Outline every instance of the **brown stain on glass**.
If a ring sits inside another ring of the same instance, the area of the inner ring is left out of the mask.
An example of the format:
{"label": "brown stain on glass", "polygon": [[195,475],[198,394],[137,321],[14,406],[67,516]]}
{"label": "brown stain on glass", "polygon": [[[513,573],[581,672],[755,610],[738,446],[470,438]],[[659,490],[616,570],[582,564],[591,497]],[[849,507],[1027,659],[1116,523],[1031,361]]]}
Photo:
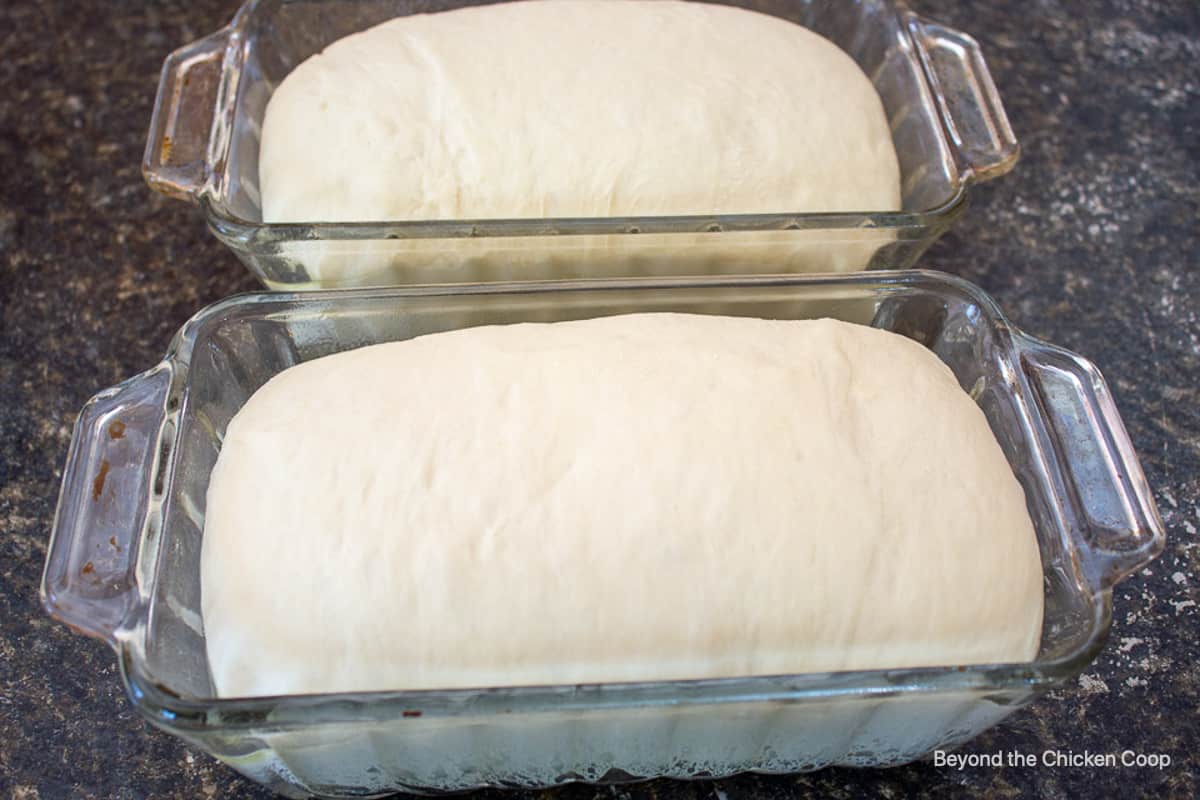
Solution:
{"label": "brown stain on glass", "polygon": [[110,438],[114,440],[118,440],[124,437],[126,428],[126,424],[119,420],[116,420],[110,424],[108,431]]}
{"label": "brown stain on glass", "polygon": [[81,569],[81,574],[87,575],[92,573],[96,570],[92,561],[88,561]]}
{"label": "brown stain on glass", "polygon": [[108,460],[104,458],[101,462],[98,474],[93,482],[93,499],[98,501],[103,491],[107,475],[110,469],[110,464]]}

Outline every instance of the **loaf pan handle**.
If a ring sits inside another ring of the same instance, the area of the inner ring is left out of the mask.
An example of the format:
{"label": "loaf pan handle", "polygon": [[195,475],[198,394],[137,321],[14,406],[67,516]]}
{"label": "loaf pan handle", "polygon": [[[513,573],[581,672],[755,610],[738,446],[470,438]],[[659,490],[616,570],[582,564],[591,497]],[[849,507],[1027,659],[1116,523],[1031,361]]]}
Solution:
{"label": "loaf pan handle", "polygon": [[971,36],[909,12],[908,26],[926,76],[935,97],[944,127],[956,152],[961,176],[965,180],[985,180],[1005,174],[1012,169],[1019,157],[1019,147],[978,44]]}
{"label": "loaf pan handle", "polygon": [[163,365],[97,395],[86,404],[76,423],[65,467],[41,588],[41,600],[48,614],[79,631],[115,644],[118,633],[139,603],[136,567],[143,526],[146,522],[166,416],[166,404],[171,381],[170,367]]}
{"label": "loaf pan handle", "polygon": [[205,187],[208,173],[208,147],[213,128],[224,55],[232,33],[228,27],[175,51],[166,59],[161,74],[142,166],[143,176],[152,188],[166,195],[182,199],[196,199]]}
{"label": "loaf pan handle", "polygon": [[1028,337],[1021,337],[1020,360],[1045,420],[1053,451],[1065,480],[1056,490],[1063,493],[1064,521],[1084,550],[1085,572],[1104,590],[1143,567],[1159,555],[1165,544],[1164,528],[1138,459],[1103,378],[1093,364],[1069,352]]}

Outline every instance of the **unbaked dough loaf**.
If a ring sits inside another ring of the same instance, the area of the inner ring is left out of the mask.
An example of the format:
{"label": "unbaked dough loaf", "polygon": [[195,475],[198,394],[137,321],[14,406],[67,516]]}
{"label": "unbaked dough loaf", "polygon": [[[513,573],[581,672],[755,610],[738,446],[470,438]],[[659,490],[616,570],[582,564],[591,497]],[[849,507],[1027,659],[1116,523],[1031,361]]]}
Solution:
{"label": "unbaked dough loaf", "polygon": [[[262,213],[266,222],[572,217],[899,210],[901,197],[898,161],[880,96],[852,58],[828,40],[794,23],[735,7],[668,0],[539,0],[401,17],[337,41],[287,74],[270,99],[263,124],[259,161]],[[300,255],[314,280],[325,283],[385,283],[390,265],[406,273],[461,267],[454,257],[406,242],[358,243],[354,252],[309,242]],[[514,257],[544,274],[546,260],[570,261],[560,240],[514,252],[488,240],[467,247],[482,275],[502,271]],[[589,259],[597,268],[625,272],[605,259],[637,259],[637,252],[610,253],[607,239]],[[863,263],[874,248],[850,247],[823,267]],[[773,257],[786,258],[792,251],[776,246]]]}
{"label": "unbaked dough loaf", "polygon": [[885,211],[900,207],[899,168],[882,102],[871,83],[849,56],[822,36],[778,18],[733,7],[667,0],[536,0],[401,17],[336,42],[289,73],[269,100],[262,135],[259,170],[265,222],[599,216],[814,211]]}
{"label": "unbaked dough loaf", "polygon": [[288,368],[255,393],[229,424],[208,492],[202,559],[202,610],[211,673],[220,696],[689,678],[1028,660],[1038,651],[1043,601],[1040,556],[1022,492],[983,414],[934,354],[902,336],[837,321],[780,321],[679,314],[644,314],[572,322],[471,328],[350,351]]}

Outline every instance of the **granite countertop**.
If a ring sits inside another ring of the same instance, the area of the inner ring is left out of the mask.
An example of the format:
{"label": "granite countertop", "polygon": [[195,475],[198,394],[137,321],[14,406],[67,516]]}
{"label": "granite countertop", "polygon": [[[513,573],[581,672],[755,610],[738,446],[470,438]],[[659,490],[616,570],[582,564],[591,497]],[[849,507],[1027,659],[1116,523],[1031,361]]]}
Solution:
{"label": "granite countertop", "polygon": [[[749,776],[685,783],[663,781],[618,788],[575,787],[505,796],[714,798],[941,794],[950,789],[989,796],[1200,795],[1200,636],[1200,171],[1200,6],[1192,0],[1041,0],[1037,2],[912,0],[922,13],[974,34],[981,42],[1023,147],[1023,159],[1011,175],[979,187],[967,216],[929,251],[923,265],[961,274],[985,287],[1024,329],[1092,358],[1106,374],[1157,499],[1170,539],[1161,559],[1115,591],[1113,629],[1106,649],[1079,680],[1029,706],[964,748],[967,753],[1064,751],[1166,753],[1173,761],[1167,769],[1068,767],[950,769],[926,762],[884,771],[835,769],[794,777]],[[263,797],[267,794],[213,760],[141,721],[122,694],[112,651],[48,619],[39,608],[37,589],[72,419],[89,396],[157,362],[176,328],[201,305],[258,286],[234,258],[207,233],[195,209],[152,193],[140,179],[139,164],[161,61],[168,51],[222,26],[236,10],[234,0],[121,3],[16,0],[0,7],[3,53],[0,63],[0,418],[0,798]]]}

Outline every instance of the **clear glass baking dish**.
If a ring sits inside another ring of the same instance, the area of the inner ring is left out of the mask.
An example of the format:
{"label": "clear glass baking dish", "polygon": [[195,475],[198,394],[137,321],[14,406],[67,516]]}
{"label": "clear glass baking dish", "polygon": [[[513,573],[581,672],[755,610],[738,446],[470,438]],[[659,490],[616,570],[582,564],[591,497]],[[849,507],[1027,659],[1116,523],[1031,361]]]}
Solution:
{"label": "clear glass baking dish", "polygon": [[[1112,586],[1157,556],[1165,536],[1141,469],[1101,375],[1088,361],[1015,330],[987,295],[963,280],[930,272],[866,272],[852,275],[570,282],[246,295],[223,301],[199,313],[180,330],[161,364],[89,400],[75,426],[42,585],[44,605],[54,617],[115,647],[128,697],[146,718],[275,790],[293,796],[374,796],[398,790],[437,792],[484,786],[539,786],[571,781],[610,782],[652,777],[718,776],[743,771],[792,772],[839,764],[881,766],[903,763],[968,740],[1039,694],[1078,675],[1100,651],[1111,622]],[[1039,655],[1030,663],[643,683],[214,699],[206,663],[198,577],[207,483],[228,421],[258,386],[292,364],[350,348],[474,325],[572,319],[651,309],[795,319],[830,316],[891,329],[926,345],[948,365],[985,413],[1026,493],[1045,570],[1045,624]]]}
{"label": "clear glass baking dish", "polygon": [[875,83],[890,122],[903,176],[901,212],[793,213],[706,216],[456,220],[405,220],[263,224],[258,193],[258,151],[261,119],[275,86],[299,63],[337,39],[397,16],[459,7],[471,0],[248,0],[228,26],[171,54],[163,68],[143,164],[144,177],[160,192],[198,202],[211,230],[269,287],[279,289],[577,278],[783,272],[841,272],[873,267],[909,267],[964,209],[970,183],[1006,173],[1018,159],[1018,146],[977,43],[968,36],[915,15],[901,0],[733,0],[737,4],[795,21],[827,37],[850,54]]}

